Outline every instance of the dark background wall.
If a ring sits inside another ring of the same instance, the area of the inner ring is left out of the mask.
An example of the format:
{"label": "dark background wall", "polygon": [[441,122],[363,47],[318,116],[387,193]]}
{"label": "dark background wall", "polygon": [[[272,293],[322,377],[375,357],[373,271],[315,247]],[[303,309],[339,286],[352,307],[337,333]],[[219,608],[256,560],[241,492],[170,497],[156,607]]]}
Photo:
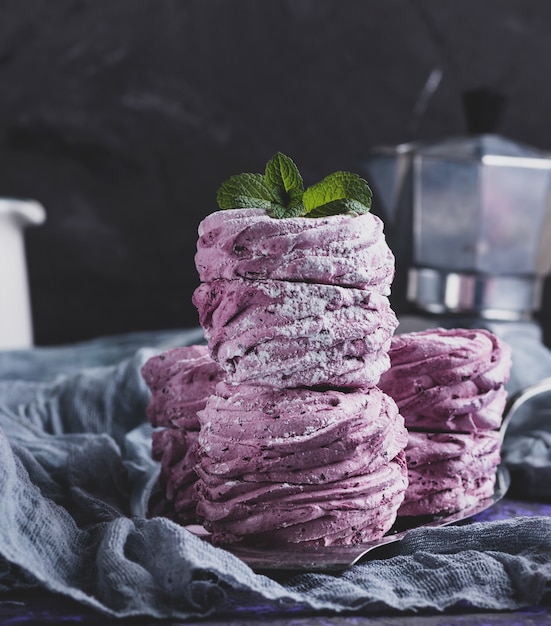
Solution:
{"label": "dark background wall", "polygon": [[[360,172],[372,146],[383,143],[392,144],[414,139],[435,139],[466,132],[460,100],[464,90],[486,85],[505,94],[508,102],[498,132],[543,149],[551,149],[551,3],[529,0],[0,0],[0,194],[35,198],[44,204],[49,217],[43,226],[27,230],[27,250],[37,344],[63,343],[118,332],[193,326],[198,322],[190,297],[198,281],[193,263],[198,222],[216,208],[215,193],[220,182],[235,172],[262,170],[266,161],[279,149],[295,159],[308,185],[338,168]],[[429,99],[425,96],[431,75],[435,89]]]}

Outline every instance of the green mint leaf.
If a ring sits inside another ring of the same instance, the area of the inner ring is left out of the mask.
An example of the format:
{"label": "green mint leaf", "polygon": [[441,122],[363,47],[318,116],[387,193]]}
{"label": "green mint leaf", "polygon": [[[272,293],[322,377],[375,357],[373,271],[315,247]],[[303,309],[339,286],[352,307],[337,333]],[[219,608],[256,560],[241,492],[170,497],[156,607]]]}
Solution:
{"label": "green mint leaf", "polygon": [[306,217],[321,217],[350,212],[361,214],[369,212],[371,207],[372,193],[367,182],[354,173],[339,171],[328,176],[318,183],[306,189],[303,195],[303,200]]}
{"label": "green mint leaf", "polygon": [[274,197],[262,174],[255,174],[245,173],[237,175],[231,177],[222,184],[218,190],[217,195],[217,200],[218,204],[221,209],[246,208],[259,208],[269,210],[274,202]]}
{"label": "green mint leaf", "polygon": [[303,181],[298,169],[294,162],[288,157],[280,152],[278,152],[267,162],[264,176],[266,184],[273,190],[281,190],[283,197],[287,194],[294,196],[303,192]]}
{"label": "green mint leaf", "polygon": [[280,204],[278,209],[273,208],[271,212],[269,212],[271,216],[279,219],[286,218],[300,217],[304,216],[305,212],[304,205],[302,201],[302,193],[301,193],[295,197],[292,197],[288,205],[283,207]]}
{"label": "green mint leaf", "polygon": [[245,173],[230,177],[219,188],[217,194],[218,205],[222,209],[255,208],[263,209],[273,218],[279,219],[298,217],[323,217],[343,213],[362,214],[370,211],[372,194],[367,182],[355,174],[341,171],[331,174],[318,183],[304,190],[303,180],[294,162],[279,151],[267,162],[264,174]]}
{"label": "green mint leaf", "polygon": [[287,217],[299,217],[304,216],[305,210],[303,200],[303,195],[301,192],[300,196],[291,199],[291,202],[287,208]]}
{"label": "green mint leaf", "polygon": [[298,169],[294,162],[288,157],[280,152],[278,152],[268,162],[266,166],[264,178],[266,183],[270,188],[277,203],[269,213],[273,217],[279,219],[293,217],[297,217],[304,214],[304,208],[302,202],[303,188],[303,181]]}

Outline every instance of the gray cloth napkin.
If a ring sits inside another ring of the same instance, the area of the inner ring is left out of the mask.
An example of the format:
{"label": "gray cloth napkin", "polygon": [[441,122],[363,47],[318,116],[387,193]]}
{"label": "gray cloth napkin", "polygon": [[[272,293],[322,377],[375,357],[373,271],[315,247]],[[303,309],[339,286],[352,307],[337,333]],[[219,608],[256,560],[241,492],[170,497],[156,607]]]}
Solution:
{"label": "gray cloth napkin", "polygon": [[[139,370],[148,358],[171,347],[202,342],[200,329],[109,338],[70,346],[0,353],[0,591],[7,592],[37,586],[57,592],[115,617],[139,615],[184,619],[212,615],[296,615],[302,612],[364,612],[420,610],[443,610],[454,607],[503,610],[532,605],[546,600],[551,585],[551,517],[535,516],[441,528],[422,528],[411,531],[388,558],[364,562],[337,574],[259,575],[227,551],[212,546],[165,518],[146,519],[146,504],[159,469],[150,456],[150,430],[144,414],[149,395]],[[539,455],[551,438],[551,422],[537,424],[542,440],[531,451],[530,465],[538,496],[550,499],[551,485],[547,477],[543,487],[538,477],[549,470],[550,460]]]}

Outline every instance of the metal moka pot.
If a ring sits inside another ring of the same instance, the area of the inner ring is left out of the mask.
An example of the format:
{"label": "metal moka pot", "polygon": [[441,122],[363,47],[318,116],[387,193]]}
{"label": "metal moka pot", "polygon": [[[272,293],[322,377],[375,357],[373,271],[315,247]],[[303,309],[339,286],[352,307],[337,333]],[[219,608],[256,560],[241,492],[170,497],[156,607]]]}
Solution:
{"label": "metal moka pot", "polygon": [[385,220],[387,240],[396,257],[396,276],[393,288],[393,304],[398,313],[415,310],[439,314],[456,313],[500,320],[521,320],[530,318],[541,306],[543,280],[551,271],[551,154],[515,142],[493,133],[451,138],[431,143],[412,143],[374,149],[367,164],[368,178],[374,192],[374,211]]}

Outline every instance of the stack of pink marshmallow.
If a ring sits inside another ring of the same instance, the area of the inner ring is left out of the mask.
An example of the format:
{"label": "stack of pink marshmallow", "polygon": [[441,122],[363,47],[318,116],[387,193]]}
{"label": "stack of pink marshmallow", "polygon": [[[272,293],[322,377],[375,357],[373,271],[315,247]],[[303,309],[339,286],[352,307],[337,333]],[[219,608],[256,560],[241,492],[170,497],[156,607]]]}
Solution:
{"label": "stack of pink marshmallow", "polygon": [[[300,218],[274,220],[258,209],[219,211],[207,217],[200,225],[196,264],[202,282],[193,296],[216,371],[199,395],[205,399],[204,408],[198,412],[198,447],[196,451],[196,514],[219,545],[245,540],[260,543],[295,542],[324,545],[358,543],[381,537],[391,528],[408,484],[404,453],[408,434],[394,401],[376,386],[381,375],[390,365],[388,352],[397,321],[388,301],[395,262],[384,238],[381,221],[372,214],[357,216],[341,215],[318,219]],[[189,521],[189,458],[173,452],[186,435],[171,431],[189,427],[171,420],[167,434],[157,435],[153,453],[163,464],[162,480],[167,494],[181,512],[176,519]],[[158,356],[144,367],[144,377],[152,390],[152,404],[170,379],[168,369]],[[156,417],[154,424],[167,426],[166,417]],[[186,360],[185,352],[173,356]]]}

